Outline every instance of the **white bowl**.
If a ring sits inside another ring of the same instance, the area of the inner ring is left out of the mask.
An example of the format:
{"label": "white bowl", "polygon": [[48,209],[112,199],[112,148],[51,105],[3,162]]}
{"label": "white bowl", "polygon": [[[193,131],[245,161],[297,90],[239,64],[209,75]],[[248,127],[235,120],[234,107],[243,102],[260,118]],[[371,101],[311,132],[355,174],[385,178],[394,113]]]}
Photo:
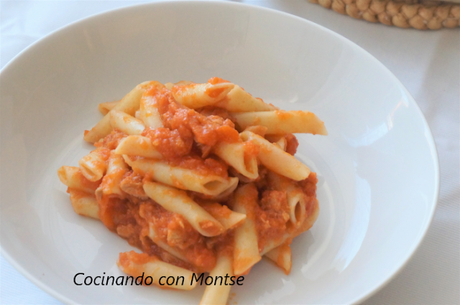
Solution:
{"label": "white bowl", "polygon": [[84,130],[93,126],[101,117],[97,110],[97,103],[118,99],[140,82],[154,79],[162,82],[188,80],[203,82],[215,75],[242,85],[248,92],[284,109],[309,109],[325,121],[330,136],[300,135],[298,157],[319,174],[318,195],[320,203],[320,217],[312,229],[294,240],[292,273],[287,276],[266,261],[256,265],[244,281],[244,285],[232,290],[231,303],[272,303],[347,304],[362,301],[390,280],[410,258],[426,233],[436,205],[439,177],[436,151],[428,126],[415,102],[398,80],[379,62],[359,47],[340,36],[311,22],[275,11],[227,2],[163,2],[120,9],[92,17],[63,28],[29,47],[6,66],[0,74],[1,110],[1,235],[2,254],[29,279],[55,297],[67,303],[199,303],[204,286],[188,293],[159,289],[155,287],[105,286],[75,286],[73,276],[81,271],[87,275],[121,274],[115,263],[119,252],[131,249],[129,245],[98,222],[76,215],[71,207],[66,189],[59,181],[56,172],[61,165],[75,165],[91,148],[82,138]]}

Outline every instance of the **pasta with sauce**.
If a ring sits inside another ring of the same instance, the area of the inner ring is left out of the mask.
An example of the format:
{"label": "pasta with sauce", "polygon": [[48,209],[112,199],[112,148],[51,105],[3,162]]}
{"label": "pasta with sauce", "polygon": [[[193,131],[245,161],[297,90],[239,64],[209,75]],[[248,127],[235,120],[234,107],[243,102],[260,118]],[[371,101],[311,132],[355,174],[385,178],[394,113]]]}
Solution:
{"label": "pasta with sauce", "polygon": [[[209,273],[214,276],[245,275],[264,255],[289,274],[291,266],[291,251],[289,245],[294,237],[310,229],[316,220],[319,209],[316,197],[316,174],[294,157],[298,144],[293,132],[327,135],[325,125],[313,113],[305,111],[283,111],[252,96],[239,86],[214,76],[203,85],[187,81],[163,84],[153,81],[141,83],[120,100],[100,104],[99,109],[105,117],[90,130],[85,132],[84,139],[97,147],[79,161],[79,167],[63,166],[58,170],[59,179],[68,187],[72,206],[77,214],[98,219],[108,228],[142,251],[121,253],[117,263],[121,270],[133,276],[143,273],[151,275],[157,285],[159,276],[181,275],[189,279],[193,273]],[[206,287],[201,304],[226,304],[230,287],[213,285]],[[172,287],[189,291],[196,286],[186,284]]]}

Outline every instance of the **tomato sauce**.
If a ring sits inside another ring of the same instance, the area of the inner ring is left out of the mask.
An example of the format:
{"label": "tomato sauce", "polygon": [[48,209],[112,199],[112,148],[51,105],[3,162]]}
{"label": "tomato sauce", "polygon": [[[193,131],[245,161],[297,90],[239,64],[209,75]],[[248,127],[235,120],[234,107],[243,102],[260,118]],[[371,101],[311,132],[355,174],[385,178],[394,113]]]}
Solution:
{"label": "tomato sauce", "polygon": [[172,130],[177,130],[182,138],[192,138],[197,142],[205,145],[214,146],[218,141],[233,142],[239,141],[239,134],[231,120],[222,118],[214,115],[208,116],[203,115],[196,111],[185,107],[177,103],[173,98],[171,93],[166,89],[159,91],[155,97],[157,101],[158,109],[164,122],[164,126]]}
{"label": "tomato sauce", "polygon": [[296,155],[295,154],[299,145],[297,138],[292,134],[287,134],[285,137],[287,142],[286,145],[286,152],[292,155]]}
{"label": "tomato sauce", "polygon": [[289,208],[285,191],[267,190],[262,193],[258,208],[256,214],[256,226],[258,234],[259,250],[261,251],[269,241],[278,240],[282,238],[286,231],[287,227],[287,223],[289,220]]}
{"label": "tomato sauce", "polygon": [[193,142],[193,137],[182,137],[178,130],[172,130],[168,128],[158,128],[154,129],[150,128],[146,128],[143,132],[142,135],[150,138],[153,145],[162,155],[168,158],[175,158],[183,156],[189,154],[192,148]]}
{"label": "tomato sauce", "polygon": [[213,216],[219,218],[228,218],[231,214],[231,210],[225,205],[221,205],[217,203],[204,203],[200,205],[209,213]]}
{"label": "tomato sauce", "polygon": [[111,133],[99,141],[95,143],[94,142],[94,146],[99,147],[103,147],[111,150],[116,149],[121,139],[122,139],[127,136],[126,134],[116,129],[113,129]]}

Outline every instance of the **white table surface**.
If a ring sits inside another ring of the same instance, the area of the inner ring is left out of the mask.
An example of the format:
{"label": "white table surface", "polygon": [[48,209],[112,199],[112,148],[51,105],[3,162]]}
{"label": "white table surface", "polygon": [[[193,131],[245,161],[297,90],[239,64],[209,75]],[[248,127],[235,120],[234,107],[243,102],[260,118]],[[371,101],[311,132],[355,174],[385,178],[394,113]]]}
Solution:
{"label": "white table surface", "polygon": [[[352,19],[310,3],[306,0],[273,0],[269,1],[245,0],[239,2],[272,8],[293,14],[315,22],[344,36],[364,48],[389,68],[411,93],[421,108],[431,128],[438,149],[441,171],[441,185],[439,201],[433,222],[426,237],[412,259],[389,284],[363,303],[367,305],[410,304],[460,304],[460,155],[459,151],[460,133],[460,35],[459,29],[427,32],[385,26]],[[62,26],[85,17],[112,9],[149,1],[2,1],[0,3],[0,68],[30,44]],[[4,258],[0,256],[0,304],[63,304],[38,288],[13,268]]]}

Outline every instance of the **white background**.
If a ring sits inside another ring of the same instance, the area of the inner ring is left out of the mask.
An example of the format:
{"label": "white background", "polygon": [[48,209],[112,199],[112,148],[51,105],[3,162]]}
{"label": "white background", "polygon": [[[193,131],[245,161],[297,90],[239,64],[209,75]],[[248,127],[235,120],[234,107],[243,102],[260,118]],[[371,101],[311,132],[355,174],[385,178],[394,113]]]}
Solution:
{"label": "white background", "polygon": [[[460,159],[459,149],[460,131],[460,28],[428,32],[409,29],[401,29],[352,19],[303,0],[274,0],[268,1],[246,0],[240,2],[277,9],[305,18],[328,28],[344,36],[364,48],[390,69],[409,91],[422,109],[434,136],[438,151],[441,170],[441,185],[439,201],[434,219],[426,237],[412,259],[392,281],[363,304],[369,305],[406,304],[460,304]],[[85,17],[112,9],[150,1],[14,1],[0,1],[0,66],[2,67],[27,46],[58,28]],[[0,256],[0,304],[62,304],[42,291],[16,271],[4,258]]]}

